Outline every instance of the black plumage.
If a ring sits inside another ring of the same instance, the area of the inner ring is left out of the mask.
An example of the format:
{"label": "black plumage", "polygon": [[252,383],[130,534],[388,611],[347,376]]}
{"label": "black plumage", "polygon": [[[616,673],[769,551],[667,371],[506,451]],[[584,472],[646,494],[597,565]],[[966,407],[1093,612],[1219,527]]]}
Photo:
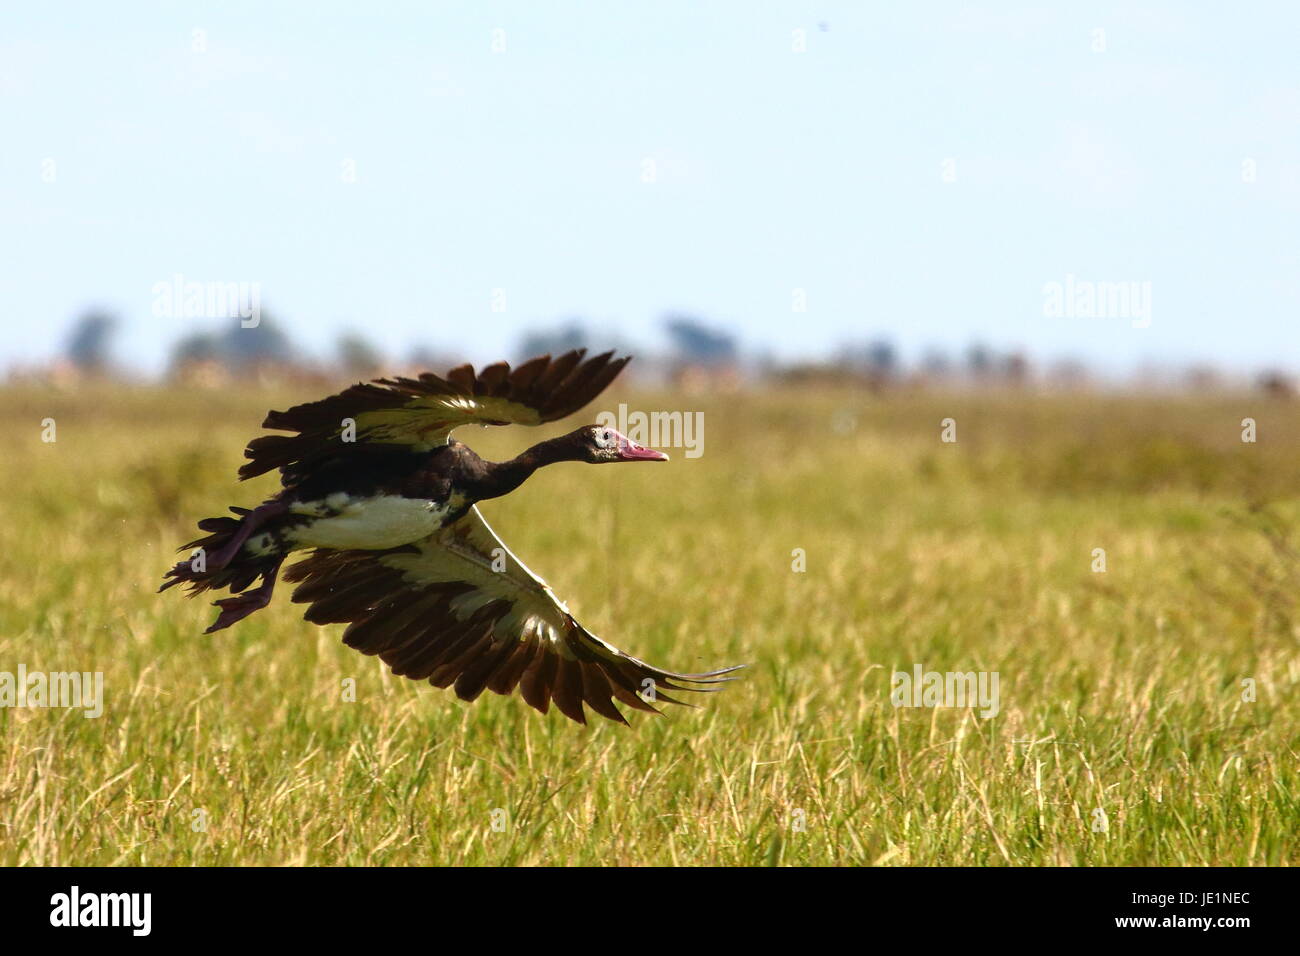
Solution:
{"label": "black plumage", "polygon": [[501,695],[517,690],[528,704],[545,713],[552,703],[567,717],[585,723],[584,704],[605,718],[625,722],[615,702],[656,713],[655,702],[681,703],[664,692],[716,690],[733,668],[691,675],[656,669],[586,632],[544,582],[513,556],[483,519],[475,503],[512,492],[540,467],[560,462],[662,461],[668,458],[606,427],[589,425],[535,445],[510,461],[489,462],[449,435],[464,423],[541,425],[568,416],[595,398],[630,360],[606,353],[587,359],[580,349],[554,359],[543,355],[513,369],[501,362],[477,372],[466,364],[442,376],[382,379],[267,416],[263,426],[291,434],[262,436],[248,443],[241,479],[280,469],[283,488],[256,508],[198,522],[205,535],[185,546],[198,554],[170,569],[160,590],[183,583],[193,592],[228,589],[233,596],[215,601],[221,612],[209,632],[230,626],[269,603],[280,566],[293,552],[308,552],[283,574],[296,586],[291,600],[308,605],[305,619],[318,624],[345,623],[344,642],[365,654],[379,655],[397,674],[453,689],[464,700],[475,700],[485,689]]}

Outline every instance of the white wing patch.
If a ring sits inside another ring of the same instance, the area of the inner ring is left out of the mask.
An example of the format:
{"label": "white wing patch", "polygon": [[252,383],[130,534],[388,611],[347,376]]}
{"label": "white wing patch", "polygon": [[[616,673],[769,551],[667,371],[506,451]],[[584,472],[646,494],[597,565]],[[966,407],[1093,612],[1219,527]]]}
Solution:
{"label": "white wing patch", "polygon": [[[386,555],[380,560],[383,564],[401,570],[405,579],[412,584],[421,586],[446,583],[467,583],[474,589],[454,599],[449,606],[458,619],[466,620],[482,607],[495,601],[508,602],[509,610],[500,616],[493,628],[494,637],[503,640],[528,641],[538,639],[548,641],[563,657],[573,656],[562,636],[571,624],[568,610],[546,583],[519,560],[494,533],[475,506],[464,517],[417,546],[420,552]],[[503,566],[504,570],[496,571],[493,566]]]}
{"label": "white wing patch", "polygon": [[[656,668],[595,637],[578,623],[547,586],[501,543],[476,508],[470,508],[460,519],[409,545],[385,550],[319,548],[285,573],[285,580],[299,582],[292,600],[310,604],[305,617],[316,624],[347,623],[344,642],[365,654],[376,654],[399,675],[451,688],[464,700],[475,700],[485,689],[501,695],[517,691],[528,705],[546,714],[551,704],[575,722],[586,723],[584,705],[607,719],[627,723],[614,701],[638,710],[658,712],[654,702],[683,703],[665,692],[717,690],[731,668],[695,674],[681,674]],[[649,686],[655,689],[653,703],[640,696]]]}
{"label": "white wing patch", "polygon": [[[402,407],[362,413],[356,417],[358,431],[367,441],[411,443],[413,449],[426,451],[445,444],[456,427],[475,422],[486,423],[491,421],[530,426],[541,424],[541,416],[537,409],[502,398],[483,396],[476,397],[441,395],[415,400]],[[411,442],[412,433],[420,435],[421,441]]]}
{"label": "white wing patch", "polygon": [[398,547],[426,538],[441,529],[453,508],[452,503],[387,495],[357,498],[338,492],[323,500],[294,504],[293,513],[311,516],[315,519],[289,531],[288,536],[295,547],[376,550]]}

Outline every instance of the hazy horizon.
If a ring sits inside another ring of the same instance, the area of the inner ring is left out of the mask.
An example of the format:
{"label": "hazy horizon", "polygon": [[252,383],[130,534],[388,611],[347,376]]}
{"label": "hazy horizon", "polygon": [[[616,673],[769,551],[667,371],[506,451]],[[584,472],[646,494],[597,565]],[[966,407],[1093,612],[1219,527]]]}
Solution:
{"label": "hazy horizon", "polygon": [[[117,357],[143,373],[159,372],[177,339],[215,320],[154,313],[159,282],[257,283],[263,308],[316,356],[328,355],[340,333],[357,329],[393,358],[419,345],[484,362],[514,354],[524,332],[578,318],[644,349],[662,345],[661,316],[678,310],[737,333],[744,348],[793,360],[827,357],[842,345],[885,337],[911,362],[931,346],[957,354],[976,341],[1042,362],[1074,357],[1117,375],[1146,364],[1210,363],[1229,371],[1298,367],[1295,320],[1300,310],[1300,62],[1292,50],[1300,13],[1282,2],[1219,10],[1207,4],[1098,4],[1087,10],[949,3],[894,8],[831,3],[602,6],[564,3],[397,5],[380,14],[327,3],[309,8],[187,4],[8,9],[0,37],[0,95],[10,145],[0,157],[4,317],[0,367],[45,362],[59,353],[78,314],[95,305],[122,316]],[[1049,285],[1119,285],[1147,304],[1146,315],[1053,314]]]}

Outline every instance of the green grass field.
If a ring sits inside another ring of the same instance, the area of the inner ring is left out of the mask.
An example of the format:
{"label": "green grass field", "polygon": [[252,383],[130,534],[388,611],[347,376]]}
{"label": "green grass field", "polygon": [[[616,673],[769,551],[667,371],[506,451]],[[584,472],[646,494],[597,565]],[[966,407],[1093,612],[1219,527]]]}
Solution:
{"label": "green grass field", "polygon": [[[341,646],[340,628],[308,625],[282,588],[273,607],[228,631],[202,636],[215,611],[204,601],[154,590],[198,518],[257,503],[274,482],[237,483],[233,473],[265,410],[316,394],[11,389],[0,393],[0,569],[0,671],[103,671],[104,716],[59,709],[0,708],[0,863],[11,864],[223,864],[1286,865],[1300,860],[1300,693],[1300,407],[1253,397],[1177,399],[778,392],[703,398],[621,391],[598,404],[705,411],[705,455],[660,466],[553,466],[483,511],[509,545],[555,588],[589,629],[634,655],[678,671],[749,662],[743,678],[696,709],[582,727],[490,693],[468,706],[449,693],[389,676],[382,664]],[[892,707],[889,675],[921,664],[926,670],[998,672],[1001,712]],[[543,435],[518,428],[458,434],[487,456],[509,456]],[[940,442],[941,419],[957,420],[957,443]],[[1245,416],[1258,421],[1258,443],[1240,441]],[[41,442],[43,418],[56,420],[57,441]],[[344,679],[355,678],[357,701],[343,701]],[[1095,548],[1105,549],[1106,572],[1092,571]],[[806,553],[806,572],[792,571],[794,548]]]}

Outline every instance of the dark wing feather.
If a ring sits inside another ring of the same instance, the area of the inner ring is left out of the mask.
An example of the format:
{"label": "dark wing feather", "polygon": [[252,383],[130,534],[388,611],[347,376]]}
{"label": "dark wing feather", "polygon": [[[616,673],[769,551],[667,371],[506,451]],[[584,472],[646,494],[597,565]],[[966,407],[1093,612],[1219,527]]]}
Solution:
{"label": "dark wing feather", "polygon": [[[278,468],[289,485],[339,457],[399,450],[426,451],[445,443],[455,427],[472,423],[538,425],[564,418],[588,404],[610,384],[631,358],[614,358],[611,351],[584,360],[585,350],[579,349],[552,359],[549,355],[531,359],[513,370],[504,362],[491,365],[476,374],[472,365],[459,366],[442,377],[427,372],[416,378],[399,377],[355,385],[327,398],[267,414],[262,427],[295,434],[260,436],[249,443],[239,475],[244,480]],[[347,421],[355,428],[354,441],[342,441]]]}
{"label": "dark wing feather", "polygon": [[[651,702],[675,702],[663,690],[715,691],[733,668],[698,674],[679,674],[658,669],[620,651],[584,629],[543,582],[506,549],[474,507],[457,522],[412,545],[381,551],[317,550],[285,572],[286,581],[299,582],[292,600],[309,605],[305,618],[319,624],[348,622],[343,642],[367,654],[377,654],[398,674],[453,689],[464,700],[474,700],[486,689],[502,695],[518,690],[526,702],[544,714],[552,703],[567,717],[585,724],[584,705],[603,717],[626,723],[615,701],[642,711],[658,712]],[[504,554],[505,570],[495,571],[492,564]]]}

